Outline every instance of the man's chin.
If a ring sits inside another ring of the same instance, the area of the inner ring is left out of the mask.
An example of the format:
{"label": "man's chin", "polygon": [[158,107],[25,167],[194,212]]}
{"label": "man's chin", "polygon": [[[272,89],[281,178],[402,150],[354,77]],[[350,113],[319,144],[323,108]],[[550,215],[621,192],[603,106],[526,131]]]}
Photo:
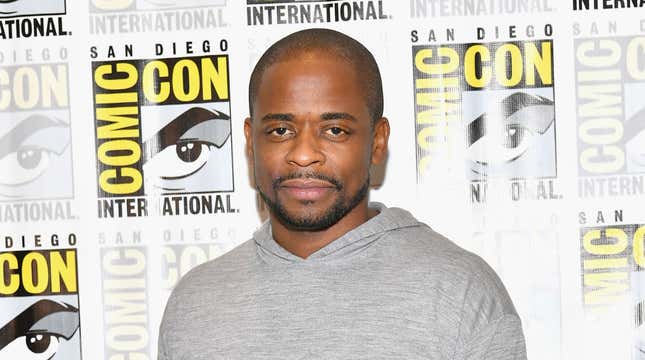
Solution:
{"label": "man's chin", "polygon": [[334,214],[332,209],[328,209],[327,211],[318,211],[314,212],[303,209],[302,211],[295,211],[282,208],[281,211],[274,212],[274,216],[286,227],[293,230],[306,231],[319,231],[326,230],[340,220]]}

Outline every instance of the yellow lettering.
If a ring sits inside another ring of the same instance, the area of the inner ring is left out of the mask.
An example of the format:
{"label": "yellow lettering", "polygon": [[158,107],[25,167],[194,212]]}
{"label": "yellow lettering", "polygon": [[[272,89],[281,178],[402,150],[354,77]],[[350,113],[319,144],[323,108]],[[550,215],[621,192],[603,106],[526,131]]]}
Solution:
{"label": "yellow lettering", "polygon": [[621,50],[620,46],[616,41],[610,40],[592,40],[579,44],[579,45],[576,51],[576,56],[579,62],[584,65],[590,67],[608,67],[613,65],[618,62],[621,56]]}
{"label": "yellow lettering", "polygon": [[[613,228],[605,229],[606,238],[609,242],[606,244],[594,244],[594,242],[592,241],[601,239],[600,230],[589,230],[583,237],[583,246],[587,252],[596,255],[613,255],[622,253],[626,248],[628,244],[628,239],[626,233],[621,229]],[[610,239],[616,239],[613,243],[608,240]]]}
{"label": "yellow lettering", "polygon": [[[120,167],[130,165],[135,163],[141,158],[141,152],[140,145],[132,140],[122,139],[120,140],[113,140],[102,143],[97,150],[99,160],[104,164],[112,166],[118,166]],[[119,155],[110,155],[109,152],[118,152]],[[125,154],[122,152],[128,152]]]}
{"label": "yellow lettering", "polygon": [[622,122],[613,118],[598,118],[596,119],[591,119],[587,120],[579,126],[579,136],[585,143],[597,145],[607,145],[612,144],[622,139],[624,129]]}
{"label": "yellow lettering", "polygon": [[23,109],[29,109],[34,107],[38,103],[40,96],[39,91],[38,76],[33,68],[27,67],[22,67],[15,71],[13,82],[13,87],[14,101],[17,107]]}
{"label": "yellow lettering", "polygon": [[[97,127],[97,138],[102,139],[125,138],[139,138],[139,132],[138,107],[133,106],[131,107],[119,107],[97,108],[96,111],[97,120],[109,122],[108,124]],[[131,117],[126,115],[134,115]]]}
{"label": "yellow lettering", "polygon": [[108,324],[129,323],[145,323],[147,318],[146,309],[146,297],[144,291],[138,291],[134,292],[110,292],[104,295],[105,306],[114,310],[107,312],[106,321]]}
{"label": "yellow lettering", "polygon": [[213,100],[212,88],[214,88],[219,99],[225,100],[229,98],[228,79],[228,67],[227,58],[223,57],[218,57],[217,60],[218,65],[216,70],[211,58],[201,58],[202,76],[203,100]]}
{"label": "yellow lettering", "polygon": [[[466,82],[471,86],[477,88],[482,88],[486,86],[490,83],[492,76],[492,70],[490,65],[484,65],[484,63],[490,61],[490,52],[488,48],[482,45],[474,45],[467,49],[464,56],[464,74]],[[477,68],[476,63],[476,56],[480,55],[481,65],[481,77],[477,77],[476,72]]]}
{"label": "yellow lettering", "polygon": [[11,270],[18,270],[18,261],[15,255],[11,253],[0,253],[0,280],[3,280],[0,283],[0,295],[11,295],[17,292],[20,286],[20,276],[17,274],[12,274]]}
{"label": "yellow lettering", "polygon": [[[184,59],[177,62],[177,63],[173,69],[172,76],[172,82],[173,92],[178,100],[184,102],[192,101],[197,98],[200,88],[199,70],[194,62],[188,59]],[[184,77],[184,69],[187,71],[188,75]],[[188,90],[186,93],[185,88],[186,83],[188,86]]]}
{"label": "yellow lettering", "polygon": [[417,106],[428,106],[430,110],[425,110],[417,113],[417,123],[421,124],[430,123],[435,123],[439,121],[451,122],[452,121],[459,121],[459,116],[460,104],[455,101],[459,100],[459,92],[427,93],[416,93]]}
{"label": "yellow lettering", "polygon": [[[495,76],[499,84],[500,84],[506,87],[512,87],[517,85],[522,80],[523,72],[523,68],[522,55],[520,50],[515,44],[503,44],[496,50],[495,57]],[[510,77],[507,77],[508,73],[508,57],[510,57]]]}
{"label": "yellow lettering", "polygon": [[[116,65],[110,64],[101,65],[96,68],[94,76],[94,80],[96,85],[103,89],[110,90],[122,90],[131,88],[137,83],[138,77],[138,73],[136,68],[134,65],[127,63],[117,63]],[[126,77],[121,77],[114,79],[110,79],[106,78],[106,75],[115,75],[114,69],[115,67],[116,73],[122,73],[126,75]]]}
{"label": "yellow lettering", "polygon": [[552,85],[553,81],[552,56],[552,43],[547,41],[541,42],[541,51],[538,51],[537,46],[533,43],[526,43],[525,47],[526,77],[526,85],[532,86],[536,85],[535,72],[537,72],[542,83],[546,85]]}
{"label": "yellow lettering", "polygon": [[67,67],[61,64],[57,66],[57,74],[54,74],[53,69],[48,66],[41,67],[42,95],[42,102],[44,107],[52,107],[52,95],[55,99],[56,105],[63,107],[68,107]]}
{"label": "yellow lettering", "polygon": [[626,284],[627,276],[627,272],[611,272],[607,273],[588,273],[584,275],[584,285],[590,287],[598,287],[598,289],[584,293],[585,304],[595,305],[598,304],[609,304],[620,300],[624,292],[628,289],[628,285]]}
{"label": "yellow lettering", "polygon": [[645,66],[639,65],[642,64],[642,60],[645,56],[645,37],[638,37],[631,40],[627,48],[626,58],[627,64],[627,70],[631,77],[637,80],[645,80]]}
{"label": "yellow lettering", "polygon": [[[49,282],[49,273],[47,261],[42,254],[35,252],[31,252],[24,257],[22,263],[22,281],[24,289],[29,293],[34,294],[40,294],[46,290]],[[35,267],[36,273],[32,272]]]}
{"label": "yellow lettering", "polygon": [[625,162],[625,155],[623,150],[617,146],[611,145],[606,145],[606,146],[587,148],[581,152],[580,157],[581,166],[586,170],[593,173],[603,173],[614,172],[622,168]]}
{"label": "yellow lettering", "polygon": [[578,115],[581,117],[590,117],[613,116],[622,115],[622,109],[621,84],[604,84],[602,85],[584,85],[578,86],[578,96],[580,100],[591,100],[579,106],[578,107]]}
{"label": "yellow lettering", "polygon": [[633,257],[636,264],[641,267],[645,267],[645,248],[644,244],[645,238],[645,226],[640,226],[634,234],[633,245]]}
{"label": "yellow lettering", "polygon": [[[167,64],[161,61],[155,60],[157,61],[152,61],[145,66],[142,79],[143,83],[143,92],[145,97],[151,102],[160,103],[168,99],[170,92],[170,86],[167,80],[161,81],[168,78],[169,73]],[[159,86],[158,93],[156,90],[157,83]]]}
{"label": "yellow lettering", "polygon": [[135,249],[126,249],[122,250],[113,250],[108,252],[104,255],[102,264],[105,271],[111,274],[116,274],[122,276],[136,275],[145,270],[146,259],[144,253]]}
{"label": "yellow lettering", "polygon": [[162,264],[162,271],[165,269],[167,273],[166,277],[162,278],[162,282],[161,286],[166,289],[170,289],[175,285],[178,280],[179,276],[176,265],[177,258],[172,248],[166,246],[161,248]]}
{"label": "yellow lettering", "polygon": [[[142,183],[142,174],[136,169],[128,167],[113,169],[107,169],[102,172],[99,177],[99,182],[101,189],[108,193],[115,194],[130,194],[140,190]],[[129,179],[129,181],[120,181],[118,180]],[[116,180],[120,182],[114,182],[109,180]]]}
{"label": "yellow lettering", "polygon": [[437,55],[441,58],[447,59],[447,61],[439,64],[425,64],[424,59],[433,57],[433,53],[432,49],[423,49],[417,52],[415,56],[415,65],[418,70],[429,75],[440,75],[454,72],[459,65],[459,54],[454,49],[445,47],[437,49]]}
{"label": "yellow lettering", "polygon": [[56,251],[50,253],[51,279],[51,291],[55,293],[61,292],[61,281],[65,284],[67,291],[72,292],[77,292],[76,263],[76,255],[75,251],[67,250],[69,251],[65,251],[65,260],[63,260],[61,253]]}
{"label": "yellow lettering", "polygon": [[0,111],[8,108],[11,102],[11,92],[9,89],[9,76],[8,72],[4,69],[0,68]]}

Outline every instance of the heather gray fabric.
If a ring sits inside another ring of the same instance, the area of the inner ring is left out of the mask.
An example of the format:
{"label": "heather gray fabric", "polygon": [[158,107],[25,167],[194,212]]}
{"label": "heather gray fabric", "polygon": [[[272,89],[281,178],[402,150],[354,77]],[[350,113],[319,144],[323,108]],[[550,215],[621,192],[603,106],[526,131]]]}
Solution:
{"label": "heather gray fabric", "polygon": [[305,259],[301,259],[282,248],[272,239],[270,226],[267,222],[255,233],[253,238],[226,254],[194,269],[182,279],[170,297],[160,329],[159,360],[216,359],[480,359],[502,360],[527,358],[520,320],[504,287],[492,269],[477,256],[465,251],[415,219],[405,210],[373,204],[381,213]]}

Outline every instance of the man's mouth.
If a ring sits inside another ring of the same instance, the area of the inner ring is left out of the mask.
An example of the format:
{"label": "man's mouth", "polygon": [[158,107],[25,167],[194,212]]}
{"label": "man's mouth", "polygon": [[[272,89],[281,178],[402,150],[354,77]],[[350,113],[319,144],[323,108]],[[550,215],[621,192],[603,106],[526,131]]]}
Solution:
{"label": "man's mouth", "polygon": [[318,179],[306,178],[299,178],[295,179],[290,179],[280,182],[278,186],[278,190],[283,191],[289,196],[299,201],[314,201],[319,200],[333,191],[337,189],[337,186],[327,181]]}

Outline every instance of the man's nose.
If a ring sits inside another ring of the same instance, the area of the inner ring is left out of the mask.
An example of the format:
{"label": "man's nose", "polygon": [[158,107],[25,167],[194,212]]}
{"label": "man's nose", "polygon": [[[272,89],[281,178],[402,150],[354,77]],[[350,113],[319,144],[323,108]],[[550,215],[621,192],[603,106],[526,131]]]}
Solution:
{"label": "man's nose", "polygon": [[291,142],[292,145],[287,154],[286,159],[289,164],[295,165],[301,167],[307,167],[316,164],[320,165],[324,163],[325,157],[320,148],[320,140],[314,129],[313,129],[307,127],[298,132]]}

